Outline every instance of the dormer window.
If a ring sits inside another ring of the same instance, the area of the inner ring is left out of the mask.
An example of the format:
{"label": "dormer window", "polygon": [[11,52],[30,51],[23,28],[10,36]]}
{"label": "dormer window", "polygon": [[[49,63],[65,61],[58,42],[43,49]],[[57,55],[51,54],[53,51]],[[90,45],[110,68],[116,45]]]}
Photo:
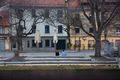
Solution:
{"label": "dormer window", "polygon": [[34,9],[32,9],[32,17],[36,17],[36,10]]}
{"label": "dormer window", "polygon": [[63,17],[63,11],[62,10],[58,10],[57,13],[57,17],[58,19]]}
{"label": "dormer window", "polygon": [[79,27],[75,27],[75,33],[78,34],[80,33],[80,28]]}
{"label": "dormer window", "polygon": [[17,17],[20,19],[23,17],[23,11],[24,13],[23,9],[17,9],[16,12]]}
{"label": "dormer window", "polygon": [[63,29],[62,25],[58,25],[58,33],[64,33],[61,31],[63,31],[62,27]]}
{"label": "dormer window", "polygon": [[93,28],[89,28],[89,33],[93,33]]}
{"label": "dormer window", "polygon": [[120,33],[120,24],[117,24],[116,27],[116,33]]}
{"label": "dormer window", "polygon": [[47,18],[49,18],[49,10],[47,9],[45,9],[44,17]]}

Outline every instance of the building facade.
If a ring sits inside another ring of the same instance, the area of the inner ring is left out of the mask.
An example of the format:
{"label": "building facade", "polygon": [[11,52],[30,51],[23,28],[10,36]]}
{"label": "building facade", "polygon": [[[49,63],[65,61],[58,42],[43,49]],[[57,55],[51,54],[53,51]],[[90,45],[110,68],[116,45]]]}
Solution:
{"label": "building facade", "polygon": [[[76,26],[74,30],[71,30],[71,43],[73,43],[71,47],[71,49],[75,49],[79,50],[77,49],[85,50],[89,50],[94,49],[95,42],[93,38],[87,35],[83,32],[81,28]],[[118,12],[115,16],[111,23],[112,24],[107,25],[109,26],[107,30],[108,31],[103,32],[101,36],[102,43],[101,44],[101,45],[103,49],[105,44],[104,43],[105,38],[104,33],[107,33],[107,39],[112,45],[113,49],[117,50],[115,49],[117,49],[120,42],[120,36],[119,32],[120,28],[120,14],[119,16],[120,12],[120,7],[118,7]],[[82,12],[80,13],[76,13],[82,15],[80,16],[82,21],[83,21],[84,26],[87,31],[87,32],[92,33],[93,33],[93,28],[92,30],[91,26],[86,18],[83,14]],[[107,9],[111,9],[112,6],[113,8],[115,4],[116,6],[116,1],[118,0],[105,0],[109,2],[106,3],[107,7]],[[86,9],[86,11],[90,11],[89,10],[87,7],[87,3],[84,4],[84,5]],[[73,4],[76,5],[78,4]]]}
{"label": "building facade", "polygon": [[[22,0],[16,0],[18,1],[12,0],[11,0],[10,5],[10,19],[12,24],[19,22],[19,19],[16,18],[15,12],[19,10],[24,10],[22,14],[23,16],[24,21],[25,19],[25,24],[26,30],[22,31],[27,33],[31,30],[30,29],[34,23],[35,20],[37,20],[35,24],[36,26],[36,31],[33,33],[28,35],[27,37],[23,38],[22,45],[23,43],[23,50],[26,51],[26,50],[28,51],[32,50],[39,51],[53,51],[54,49],[53,37],[56,29],[58,40],[56,48],[59,50],[63,49],[67,49],[67,35],[64,29],[62,28],[66,27],[66,26],[58,22],[57,23],[57,18],[63,17],[65,15],[63,14],[65,10],[64,5],[64,0],[57,0],[59,1],[51,0],[44,0],[46,1],[40,0],[32,0],[28,2],[25,1],[27,0],[20,1]],[[37,47],[37,44],[35,42],[35,32],[38,31],[39,31],[40,36],[41,40]],[[17,44],[15,40],[15,38],[14,41],[12,43],[12,50],[16,50],[17,48]],[[17,36],[16,35],[15,25],[13,25],[12,28],[12,33],[13,37]],[[55,16],[54,18],[53,20],[53,16]],[[21,25],[23,25],[22,22]]]}
{"label": "building facade", "polygon": [[10,39],[11,37],[10,32],[10,28],[8,20],[8,12],[6,11],[8,11],[6,7],[4,6],[5,7],[1,7],[0,10],[0,51],[10,51],[11,49],[11,43]]}
{"label": "building facade", "polygon": [[[19,22],[19,18],[18,20],[17,16],[21,16],[17,14],[19,13],[17,12],[22,11],[22,15],[23,18],[25,21],[25,27],[26,29],[22,32],[27,33],[31,30],[31,28],[35,21],[36,29],[36,31],[39,31],[41,39],[41,41],[38,46],[35,43],[35,32],[34,32],[26,37],[24,37],[22,42],[23,46],[23,50],[32,51],[32,50],[48,51],[53,51],[54,49],[53,37],[56,29],[57,33],[58,39],[57,48],[58,49],[67,49],[67,34],[65,30],[66,25],[63,24],[58,22],[58,18],[63,18],[66,13],[67,10],[69,12],[67,13],[74,12],[79,12],[80,8],[79,0],[39,0],[8,0],[9,2],[9,19],[10,24],[15,24]],[[79,49],[83,50],[94,49],[94,46],[95,42],[93,38],[87,35],[83,32],[79,26],[77,26],[72,29],[70,35],[71,42],[72,44],[71,49]],[[12,25],[11,34],[13,37],[10,42],[10,38],[8,35],[7,31],[9,27],[4,27],[1,25],[3,27],[0,27],[0,31],[2,34],[0,34],[0,44],[3,46],[0,46],[0,49],[3,50],[10,50],[8,49],[16,50],[18,45],[17,44],[15,39],[16,33],[15,27],[19,25]],[[114,48],[116,49],[120,40],[120,15],[117,15],[117,16],[113,22],[114,23],[108,26],[110,26],[107,32],[108,33],[107,38]],[[82,16],[82,21],[83,19],[85,23],[83,24],[87,24],[84,26],[86,26],[89,33],[92,33],[93,31],[89,24],[86,23],[88,22],[84,16]],[[101,38],[104,41],[104,35],[102,35]],[[22,24],[20,25],[24,25],[24,21],[20,23]],[[104,43],[100,44],[104,47]],[[4,30],[5,32],[3,35]],[[80,12],[79,14],[81,14]],[[7,34],[6,36],[6,32]],[[8,46],[6,46],[7,44]],[[9,48],[7,47],[9,46]]]}

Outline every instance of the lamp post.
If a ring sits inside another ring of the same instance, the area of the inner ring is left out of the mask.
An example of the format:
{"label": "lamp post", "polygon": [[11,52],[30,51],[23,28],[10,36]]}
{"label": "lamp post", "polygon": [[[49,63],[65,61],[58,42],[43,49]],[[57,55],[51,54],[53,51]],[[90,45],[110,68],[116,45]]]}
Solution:
{"label": "lamp post", "polygon": [[[86,41],[87,37],[88,36],[84,35],[82,37],[83,41],[85,41]],[[83,50],[85,50],[85,42],[83,44]]]}
{"label": "lamp post", "polygon": [[87,38],[87,36],[85,35],[81,37],[83,38],[82,39],[85,41]]}
{"label": "lamp post", "polygon": [[37,46],[38,49],[39,45],[40,41],[41,43],[40,31],[38,29],[35,33],[35,39],[34,37],[35,41],[35,42]]}
{"label": "lamp post", "polygon": [[58,36],[57,35],[56,28],[54,31],[53,40],[55,53],[56,53],[56,45],[58,41]]}

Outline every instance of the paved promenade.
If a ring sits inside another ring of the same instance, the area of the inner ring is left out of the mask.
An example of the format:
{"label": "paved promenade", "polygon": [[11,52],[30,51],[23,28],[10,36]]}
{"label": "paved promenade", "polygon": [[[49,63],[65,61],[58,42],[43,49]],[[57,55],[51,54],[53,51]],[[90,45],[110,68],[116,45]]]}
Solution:
{"label": "paved promenade", "polygon": [[56,57],[55,52],[39,52],[41,51],[37,52],[39,51],[24,52],[20,53],[20,57],[19,58],[15,58],[14,56],[14,52],[0,52],[0,64],[3,65],[9,64],[12,65],[10,64],[15,65],[19,65],[23,64],[23,65],[25,64],[34,65],[38,64],[36,65],[53,64],[51,65],[56,64],[63,64],[61,65],[65,64],[63,65],[69,64],[67,65],[76,64],[74,65],[78,64],[76,65],[81,64],[90,64],[88,65],[97,64],[109,64],[118,65],[118,63],[120,68],[120,59],[118,58],[112,57],[108,57],[104,56],[104,52],[101,53],[103,56],[104,57],[96,58],[90,56],[94,56],[94,52],[93,50],[79,51],[80,52],[76,51],[72,51],[68,50],[66,51],[65,52],[66,55],[64,56],[57,56]]}
{"label": "paved promenade", "polygon": [[[80,51],[66,50],[65,52],[66,56],[73,56],[86,57],[94,56],[94,50],[88,50]],[[31,52],[24,52],[19,55],[24,56],[37,56],[35,55],[40,56],[55,56],[55,52],[42,52],[38,51],[34,52],[35,51]],[[102,50],[102,55],[104,55],[104,52]]]}

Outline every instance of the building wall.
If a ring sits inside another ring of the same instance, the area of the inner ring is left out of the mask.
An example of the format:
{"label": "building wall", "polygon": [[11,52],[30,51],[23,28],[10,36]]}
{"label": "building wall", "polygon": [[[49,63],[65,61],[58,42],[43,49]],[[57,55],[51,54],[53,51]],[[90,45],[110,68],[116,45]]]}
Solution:
{"label": "building wall", "polygon": [[[33,41],[34,40],[34,37],[28,37],[23,39],[23,51],[54,51],[54,43],[53,43],[53,37],[52,36],[50,37],[49,35],[48,37],[41,37],[41,42],[39,43],[40,44],[40,46],[37,47],[37,44],[34,43]],[[17,50],[17,45],[16,42],[14,42],[12,43],[12,49],[14,51]],[[65,40],[65,42],[67,42],[66,37],[58,37],[58,40]],[[45,40],[49,40],[51,42],[48,45],[50,45],[46,47],[46,43],[45,43]],[[66,49],[67,49],[67,43],[65,43],[65,45],[62,45],[62,46],[65,46]],[[62,44],[58,44],[58,46]],[[58,49],[58,50],[61,50],[61,49]],[[33,44],[34,44],[34,47]],[[41,46],[41,45],[43,45]]]}
{"label": "building wall", "polygon": [[1,28],[0,37],[0,51],[10,51],[11,49],[10,34],[9,36],[8,31],[9,27],[3,27]]}
{"label": "building wall", "polygon": [[[82,31],[80,27],[80,32],[79,33],[75,33],[75,30],[71,30],[71,41],[72,45],[71,49],[76,49],[74,48],[79,49],[79,46],[81,50],[85,50],[83,49],[87,50],[90,49],[94,49],[94,45],[92,48],[92,45],[91,46],[88,44],[92,43],[90,44],[96,44],[95,43],[94,39],[86,34],[84,34],[86,33]],[[113,20],[111,23],[112,24],[107,25],[109,26],[106,32],[108,35],[107,34],[107,39],[110,43],[111,41],[111,43],[113,47],[113,49],[117,49],[117,45],[119,45],[116,43],[120,42],[120,20],[119,22],[120,19],[118,14]],[[83,22],[83,26],[87,32],[88,31],[90,34],[89,30],[91,27],[91,26],[88,21],[82,13],[80,13],[82,22]],[[104,40],[104,35],[103,37],[104,31],[102,34],[101,40]],[[102,43],[101,44],[103,49],[104,44]],[[75,46],[75,45],[80,45],[76,47]],[[117,20],[116,18],[117,16]],[[117,28],[118,26],[118,30]]]}
{"label": "building wall", "polygon": [[[84,38],[81,36],[76,36],[76,39],[75,36],[71,36],[71,41],[72,45],[71,49],[75,49],[74,44],[75,46],[75,41],[76,43],[79,42],[80,40],[80,44],[78,43],[80,45],[80,49],[83,50],[88,50],[91,49],[89,50],[94,49],[94,46],[95,42],[93,38],[89,36],[88,36],[85,38]],[[117,49],[118,47],[117,46],[119,41],[120,44],[120,36],[108,36],[107,40],[112,44],[113,49]],[[101,43],[102,48],[105,46],[103,45],[105,44]],[[91,42],[90,45],[91,43],[91,47],[89,47],[89,42]],[[104,37],[102,36],[101,40],[104,40]],[[79,49],[79,47],[76,47],[76,49]],[[93,44],[93,48],[92,45],[92,43]],[[93,43],[92,42],[93,40]],[[76,44],[76,45],[77,45],[78,44]]]}

